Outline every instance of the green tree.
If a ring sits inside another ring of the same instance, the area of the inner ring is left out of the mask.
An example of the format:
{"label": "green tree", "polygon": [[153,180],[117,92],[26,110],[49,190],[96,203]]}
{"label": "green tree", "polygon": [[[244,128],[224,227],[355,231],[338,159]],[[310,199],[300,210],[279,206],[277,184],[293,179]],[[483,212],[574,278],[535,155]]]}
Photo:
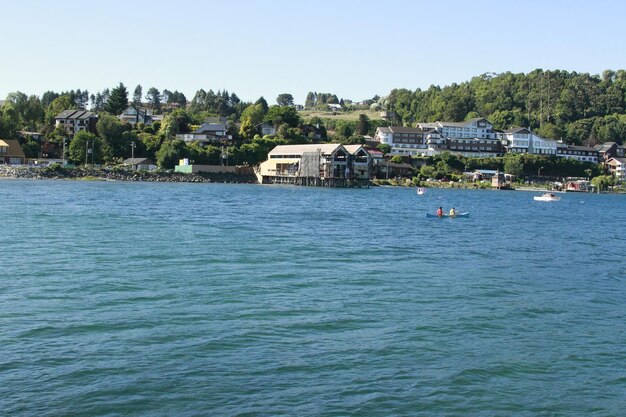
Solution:
{"label": "green tree", "polygon": [[126,87],[120,82],[117,87],[113,88],[108,99],[104,105],[104,110],[113,115],[118,115],[122,113],[128,106],[128,93]]}
{"label": "green tree", "polygon": [[189,133],[190,131],[190,124],[192,120],[189,114],[185,110],[181,109],[178,109],[170,113],[165,116],[161,125],[159,132],[167,138],[175,136],[176,134]]}
{"label": "green tree", "polygon": [[160,168],[167,169],[172,169],[176,165],[177,165],[180,159],[188,156],[188,151],[184,141],[180,140],[165,140],[156,154],[157,164]]}
{"label": "green tree", "polygon": [[356,127],[354,133],[357,135],[366,135],[368,134],[370,130],[370,126],[369,119],[366,114],[359,114],[359,116]]}
{"label": "green tree", "polygon": [[263,121],[264,115],[263,108],[261,104],[257,104],[248,107],[244,110],[241,116],[241,126],[239,132],[241,136],[248,139],[252,139],[258,132],[257,126]]}
{"label": "green tree", "polygon": [[314,108],[315,106],[316,98],[316,94],[313,92],[309,92],[306,97],[304,107],[310,109]]}
{"label": "green tree", "polygon": [[103,140],[104,148],[102,153],[108,163],[116,158],[125,157],[129,145],[124,138],[123,134],[126,129],[121,123],[118,118],[112,115],[104,113],[105,114],[101,114],[96,125],[96,129],[99,137]]}
{"label": "green tree", "polygon": [[19,129],[18,124],[18,117],[16,112],[10,104],[4,104],[0,109],[0,138],[4,138],[9,139],[17,138],[17,133]]}
{"label": "green tree", "polygon": [[45,123],[51,126],[55,124],[55,117],[61,113],[66,110],[71,110],[77,108],[75,104],[68,95],[63,95],[51,101],[53,102],[48,106],[45,112]]}
{"label": "green tree", "polygon": [[268,112],[269,108],[267,101],[265,100],[263,96],[262,96],[253,104],[257,105],[261,105],[264,114],[266,114]]}
{"label": "green tree", "polygon": [[160,92],[157,88],[153,87],[151,87],[146,94],[146,99],[150,104],[153,111],[160,111],[161,107],[161,96]]}
{"label": "green tree", "polygon": [[503,159],[505,159],[504,166],[504,172],[516,176],[521,176],[524,171],[524,165],[518,156],[519,155],[508,155]]}
{"label": "green tree", "polygon": [[[102,161],[103,149],[104,145],[101,139],[96,136],[95,135],[84,130],[81,130],[74,136],[69,145],[69,160],[76,164],[91,164],[93,159],[93,163],[101,163]],[[88,160],[86,163],[86,156]]]}
{"label": "green tree", "polygon": [[615,184],[615,178],[611,175],[599,175],[601,176],[594,177],[591,181],[592,185],[598,189],[598,191],[605,191],[607,190],[609,186],[614,186]]}
{"label": "green tree", "polygon": [[283,107],[287,106],[291,106],[294,104],[294,100],[292,95],[287,93],[283,93],[279,95],[278,96],[276,100],[276,101],[278,105]]}
{"label": "green tree", "polygon": [[301,120],[299,115],[294,107],[283,107],[274,105],[270,107],[267,113],[264,118],[264,122],[265,121],[272,124],[278,128],[281,124],[285,123],[291,127],[296,127],[300,124]]}
{"label": "green tree", "polygon": [[388,154],[391,150],[391,146],[389,144],[383,143],[379,143],[381,144],[377,145],[377,149],[380,150],[383,154],[384,155]]}
{"label": "green tree", "polygon": [[133,93],[132,106],[137,107],[141,106],[142,100],[142,87],[139,83],[135,88]]}

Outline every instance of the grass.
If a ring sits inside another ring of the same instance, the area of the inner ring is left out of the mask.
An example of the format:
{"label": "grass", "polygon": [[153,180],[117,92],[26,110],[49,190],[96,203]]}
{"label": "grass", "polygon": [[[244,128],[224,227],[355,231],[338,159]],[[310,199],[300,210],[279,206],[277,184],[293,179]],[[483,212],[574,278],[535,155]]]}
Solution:
{"label": "grass", "polygon": [[349,112],[339,112],[337,113],[321,111],[313,110],[304,110],[298,112],[303,119],[307,119],[313,117],[318,117],[324,119],[347,120],[358,120],[360,114],[365,114],[370,119],[380,119],[379,113],[378,111],[374,111],[367,109],[369,110],[357,110]]}

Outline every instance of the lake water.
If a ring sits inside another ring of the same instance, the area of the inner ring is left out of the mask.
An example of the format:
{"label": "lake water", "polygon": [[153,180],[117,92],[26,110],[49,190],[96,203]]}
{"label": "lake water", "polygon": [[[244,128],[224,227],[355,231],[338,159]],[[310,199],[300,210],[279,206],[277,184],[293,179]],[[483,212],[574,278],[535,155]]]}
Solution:
{"label": "lake water", "polygon": [[[387,416],[432,415],[617,416],[626,414],[626,195],[561,194],[561,202],[535,202],[529,192],[428,189],[424,197],[407,188],[340,189],[219,184],[176,184],[0,180],[2,226],[0,241],[0,414],[14,416],[100,415],[235,416]],[[470,219],[426,219],[439,206],[470,212]]]}

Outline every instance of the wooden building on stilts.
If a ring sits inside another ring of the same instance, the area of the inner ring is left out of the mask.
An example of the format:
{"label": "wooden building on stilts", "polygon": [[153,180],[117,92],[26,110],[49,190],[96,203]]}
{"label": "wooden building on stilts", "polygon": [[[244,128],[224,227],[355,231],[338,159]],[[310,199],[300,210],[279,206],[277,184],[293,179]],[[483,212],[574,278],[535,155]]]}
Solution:
{"label": "wooden building on stilts", "polygon": [[303,145],[279,145],[269,152],[268,159],[255,168],[256,175],[261,184],[288,184],[310,186],[343,187],[369,187],[372,173],[372,159],[369,153],[360,145],[322,144],[307,144]]}

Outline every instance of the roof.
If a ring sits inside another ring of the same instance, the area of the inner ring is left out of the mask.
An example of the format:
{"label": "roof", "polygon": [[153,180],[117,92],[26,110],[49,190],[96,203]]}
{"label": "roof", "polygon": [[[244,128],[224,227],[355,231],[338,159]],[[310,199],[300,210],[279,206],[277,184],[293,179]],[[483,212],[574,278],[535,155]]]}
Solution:
{"label": "roof", "polygon": [[89,111],[81,110],[65,110],[55,117],[55,119],[87,119],[92,117],[96,117],[98,116],[94,113]]}
{"label": "roof", "polygon": [[319,150],[322,154],[329,155],[335,152],[338,148],[343,146],[339,144],[324,144],[314,144],[292,145],[279,145],[270,151],[268,155],[297,155],[301,156],[303,153],[310,152],[316,152]]}
{"label": "roof", "polygon": [[619,164],[624,165],[626,165],[626,158],[625,158],[613,157],[615,158],[610,158],[607,162],[607,164],[611,164],[612,166],[611,162],[614,161],[619,162]]}
{"label": "roof", "polygon": [[0,139],[0,146],[4,147],[8,147],[8,152],[4,156],[14,157],[18,157],[25,158],[25,155],[18,141],[16,140],[4,139]]}
{"label": "roof", "polygon": [[140,164],[144,165],[148,164],[149,165],[154,163],[149,159],[147,158],[129,158],[123,161],[124,166],[125,165],[140,165]]}
{"label": "roof", "polygon": [[612,147],[617,146],[617,143],[613,142],[606,142],[602,144],[595,145],[594,148],[600,152],[605,152],[611,149]]}
{"label": "roof", "polygon": [[523,132],[521,133],[531,134],[532,132],[526,128],[522,127],[515,127],[517,128],[513,128],[505,130],[504,133],[510,134],[513,133],[518,133]]}
{"label": "roof", "polygon": [[194,133],[216,132],[219,131],[226,131],[226,127],[224,124],[220,123],[203,123],[200,127],[193,132]]}
{"label": "roof", "polygon": [[439,124],[443,126],[448,126],[463,127],[479,121],[483,120],[489,123],[490,123],[488,120],[482,117],[477,117],[479,118],[474,118],[466,120],[462,122],[444,122],[438,121],[434,124]]}
{"label": "roof", "polygon": [[594,147],[584,146],[572,145],[568,145],[564,144],[557,146],[561,149],[565,148],[569,150],[593,152],[597,152],[597,149]]}
{"label": "roof", "polygon": [[354,155],[361,150],[365,151],[367,153],[369,152],[362,146],[364,145],[354,144],[352,145],[344,145],[344,147],[350,154]]}

